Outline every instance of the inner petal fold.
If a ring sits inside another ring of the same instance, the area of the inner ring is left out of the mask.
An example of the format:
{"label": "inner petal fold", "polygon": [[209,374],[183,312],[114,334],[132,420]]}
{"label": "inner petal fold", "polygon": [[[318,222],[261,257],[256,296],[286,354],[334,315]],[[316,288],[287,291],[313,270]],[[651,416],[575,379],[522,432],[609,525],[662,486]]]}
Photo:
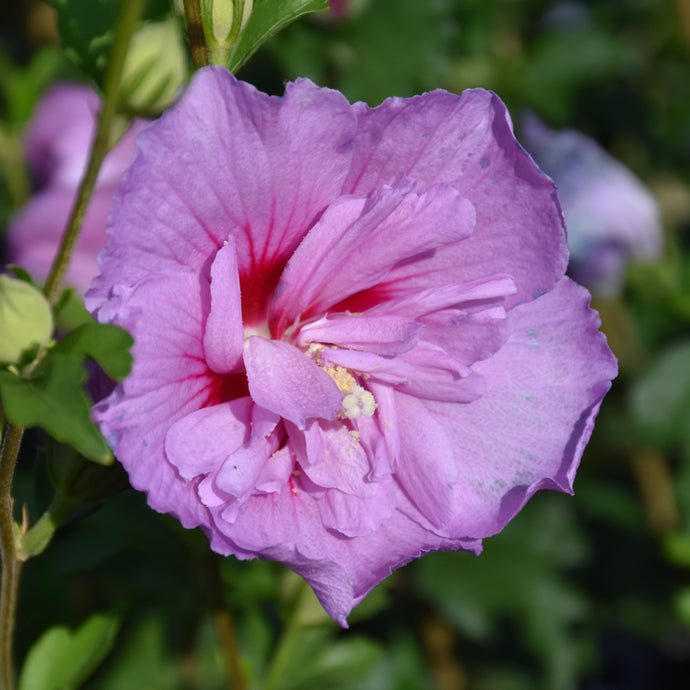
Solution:
{"label": "inner petal fold", "polygon": [[219,374],[233,373],[239,369],[242,359],[242,346],[244,338],[238,267],[234,240],[231,236],[218,251],[211,266],[211,281],[210,285],[211,301],[210,311],[206,323],[203,338],[203,342],[206,361],[210,369]]}
{"label": "inner petal fold", "polygon": [[244,342],[244,360],[251,397],[260,406],[296,424],[300,429],[304,429],[309,418],[318,417],[329,420],[334,418],[341,408],[343,396],[333,379],[308,356],[290,344],[281,341],[269,340],[259,336],[251,336]]}

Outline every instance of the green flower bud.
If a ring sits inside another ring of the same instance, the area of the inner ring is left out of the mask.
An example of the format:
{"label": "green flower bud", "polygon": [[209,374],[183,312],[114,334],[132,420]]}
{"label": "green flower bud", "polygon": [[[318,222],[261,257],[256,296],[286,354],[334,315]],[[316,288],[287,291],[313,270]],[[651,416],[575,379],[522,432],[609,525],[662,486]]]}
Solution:
{"label": "green flower bud", "polygon": [[40,291],[27,282],[4,275],[0,275],[0,364],[18,364],[21,360],[23,352],[32,347],[43,347],[51,338],[54,328],[52,311],[48,302]]}
{"label": "green flower bud", "polygon": [[[241,32],[247,24],[253,8],[253,0],[202,0],[202,16],[207,45],[212,63],[219,64],[223,63],[223,58],[237,42]],[[213,55],[218,55],[219,59],[213,59]]]}
{"label": "green flower bud", "polygon": [[138,111],[157,112],[161,111],[170,105],[186,78],[187,72],[186,55],[178,24],[174,18],[166,21],[147,24],[133,35],[131,41],[122,76],[120,91],[120,98],[128,107]]}

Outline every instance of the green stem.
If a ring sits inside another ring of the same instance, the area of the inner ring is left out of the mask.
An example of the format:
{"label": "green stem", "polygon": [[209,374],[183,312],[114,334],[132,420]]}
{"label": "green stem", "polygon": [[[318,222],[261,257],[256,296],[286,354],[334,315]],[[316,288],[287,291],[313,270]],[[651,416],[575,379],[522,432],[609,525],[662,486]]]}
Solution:
{"label": "green stem", "polygon": [[296,653],[302,641],[301,636],[302,627],[301,620],[301,606],[304,596],[308,595],[309,587],[303,579],[299,578],[297,584],[297,590],[294,594],[292,608],[285,628],[275,651],[261,690],[274,690],[282,684],[286,671],[291,663],[291,659]]}
{"label": "green stem", "polygon": [[223,658],[227,679],[230,687],[234,690],[248,690],[248,685],[243,666],[236,633],[231,614],[227,607],[223,591],[223,584],[220,572],[221,558],[212,553],[207,557],[209,584],[213,619],[218,636],[221,654]]}
{"label": "green stem", "polygon": [[4,127],[0,127],[0,165],[3,169],[13,209],[17,209],[24,205],[30,194],[30,183],[24,155],[19,138],[12,135]]}
{"label": "green stem", "polygon": [[50,303],[54,305],[59,297],[61,285],[77,240],[83,221],[98,175],[102,163],[110,147],[110,139],[112,124],[118,108],[118,92],[130,38],[143,9],[145,0],[123,0],[104,82],[104,98],[86,172],[81,182],[77,198],[59,250],[44,288],[44,292]]}
{"label": "green stem", "polygon": [[0,575],[0,690],[12,690],[14,686],[13,659],[13,643],[21,562],[17,558],[15,527],[13,516],[13,504],[11,489],[14,471],[24,429],[13,425],[6,425],[0,447],[0,561],[2,568]]}
{"label": "green stem", "polygon": [[184,0],[185,17],[190,48],[192,59],[196,67],[202,67],[209,64],[201,7],[201,0]]}

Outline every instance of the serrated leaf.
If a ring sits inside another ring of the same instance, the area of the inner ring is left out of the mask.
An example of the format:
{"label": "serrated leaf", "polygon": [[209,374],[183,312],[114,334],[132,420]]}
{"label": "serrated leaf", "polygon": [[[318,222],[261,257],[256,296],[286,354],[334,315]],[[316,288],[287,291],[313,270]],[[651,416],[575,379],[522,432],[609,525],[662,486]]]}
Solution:
{"label": "serrated leaf", "polygon": [[19,690],[69,690],[78,688],[99,665],[111,649],[119,626],[118,618],[110,614],[96,614],[74,632],[63,626],[56,626],[45,632],[29,651],[20,676]]}
{"label": "serrated leaf", "polygon": [[118,381],[123,379],[130,371],[132,364],[132,358],[129,351],[133,343],[131,335],[119,327],[107,324],[101,324],[94,321],[82,325],[71,332],[58,343],[54,349],[56,353],[69,353],[85,356],[96,361],[110,378]]}
{"label": "serrated leaf", "polygon": [[55,439],[71,446],[91,460],[107,465],[113,459],[108,446],[90,417],[90,402],[81,387],[86,375],[80,356],[50,351],[29,379],[25,379],[8,370],[0,371],[0,396],[6,417],[12,424],[29,427],[40,426]]}
{"label": "serrated leaf", "polygon": [[237,71],[257,49],[266,40],[293,21],[304,14],[325,10],[328,6],[327,0],[256,0],[249,19],[241,34],[237,44],[230,50],[226,65],[231,72]]}

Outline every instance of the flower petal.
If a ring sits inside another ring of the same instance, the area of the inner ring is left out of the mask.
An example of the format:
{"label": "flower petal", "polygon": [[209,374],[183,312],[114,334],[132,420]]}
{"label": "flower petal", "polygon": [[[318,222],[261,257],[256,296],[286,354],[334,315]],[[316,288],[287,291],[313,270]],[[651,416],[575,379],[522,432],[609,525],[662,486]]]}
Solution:
{"label": "flower petal", "polygon": [[244,339],[239,277],[234,238],[230,237],[226,245],[219,249],[211,267],[210,299],[211,305],[205,327],[203,341],[206,360],[210,368],[216,373],[223,374],[237,371],[242,361],[242,347]]}
{"label": "flower petal", "polygon": [[341,347],[370,352],[382,355],[394,355],[411,349],[418,340],[422,325],[411,319],[398,316],[374,316],[343,314],[329,315],[301,327],[297,343],[303,346],[313,342],[337,345]]}
{"label": "flower petal", "polygon": [[401,486],[410,500],[428,521],[436,527],[447,525],[453,517],[452,489],[458,478],[458,472],[451,439],[446,428],[435,418],[417,398],[399,393],[396,397],[398,424],[401,442],[399,463],[395,476]]}
{"label": "flower petal", "polygon": [[416,181],[418,192],[440,182],[454,186],[476,209],[476,225],[473,235],[456,247],[450,246],[414,266],[400,266],[388,276],[388,296],[430,287],[430,281],[440,284],[467,281],[498,273],[512,275],[518,292],[507,301],[508,306],[531,300],[550,289],[565,271],[568,259],[564,226],[552,181],[542,173],[515,140],[506,108],[494,93],[476,89],[465,91],[460,97],[442,90],[407,99],[390,98],[373,110],[357,103],[359,122],[354,145],[352,166],[344,188],[345,193],[366,196],[402,173]]}
{"label": "flower petal", "polygon": [[483,396],[469,405],[427,402],[426,406],[444,428],[455,455],[459,476],[453,490],[454,513],[440,533],[484,537],[499,531],[538,489],[553,488],[570,492],[576,468],[593,427],[594,417],[616,371],[616,364],[603,335],[597,331],[599,324],[597,313],[588,309],[589,293],[564,277],[552,291],[530,304],[512,310],[510,314],[511,337],[497,354],[474,367],[486,380],[487,388]]}
{"label": "flower petal", "polygon": [[182,480],[176,468],[169,462],[165,452],[165,438],[171,426],[203,407],[217,403],[218,381],[205,365],[200,337],[203,310],[196,276],[187,273],[174,276],[153,276],[132,288],[114,288],[111,303],[106,303],[100,310],[100,320],[113,322],[130,331],[135,341],[132,352],[134,360],[133,370],[127,378],[117,386],[111,395],[95,407],[93,415],[120,461],[128,472],[132,486],[147,492],[149,505],[158,511],[172,513],[187,527],[209,524],[207,510],[198,500],[194,483]]}
{"label": "flower petal", "polygon": [[280,341],[270,341],[259,336],[251,336],[244,343],[244,358],[251,397],[260,406],[294,423],[300,428],[304,428],[309,417],[320,417],[326,419],[333,419],[341,407],[343,396],[332,378],[306,355],[291,345]]}
{"label": "flower petal", "polygon": [[383,187],[368,199],[343,198],[331,205],[305,238],[290,259],[277,287],[270,318],[271,322],[277,322],[276,330],[278,334],[302,313],[305,317],[323,313],[342,300],[383,280],[397,265],[448,244],[456,243],[471,235],[475,213],[472,206],[448,185],[434,185],[420,195],[410,192],[410,183],[398,178],[391,187]]}
{"label": "flower petal", "polygon": [[227,457],[244,444],[247,437],[253,404],[250,398],[242,397],[228,402],[197,410],[181,419],[171,426],[166,435],[165,443],[166,457],[179,471],[183,478],[188,479],[211,472],[220,467]]}
{"label": "flower petal", "polygon": [[183,265],[199,272],[207,271],[207,261],[231,234],[235,237],[243,293],[244,320],[252,326],[260,317],[265,291],[272,291],[285,261],[326,206],[339,194],[351,158],[350,143],[354,134],[355,119],[345,98],[336,91],[318,88],[306,79],[289,84],[283,98],[269,97],[218,67],[198,71],[177,105],[169,110],[137,140],[141,153],[128,174],[112,217],[111,246],[102,263],[103,279],[97,284],[99,296],[111,282],[133,283],[151,270],[176,271]]}

